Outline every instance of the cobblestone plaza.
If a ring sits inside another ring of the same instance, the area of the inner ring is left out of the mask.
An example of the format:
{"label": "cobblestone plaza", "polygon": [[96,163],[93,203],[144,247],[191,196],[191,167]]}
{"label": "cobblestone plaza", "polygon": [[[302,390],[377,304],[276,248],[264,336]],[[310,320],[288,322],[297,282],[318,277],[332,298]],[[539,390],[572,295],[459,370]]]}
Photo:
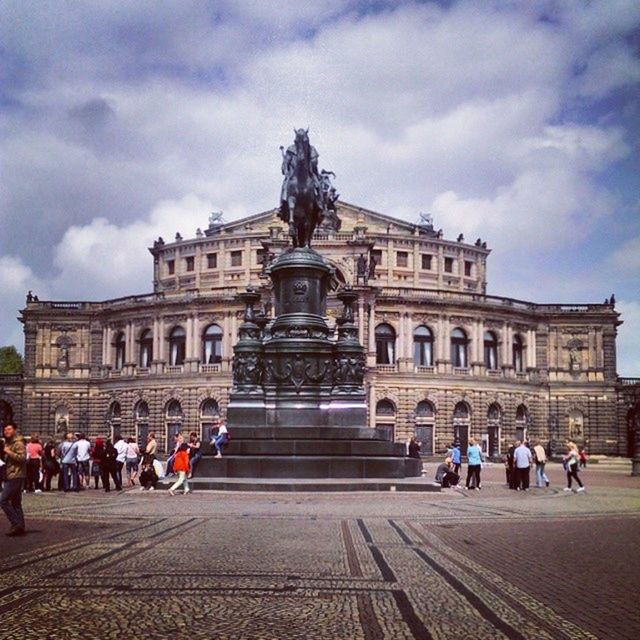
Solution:
{"label": "cobblestone plaza", "polygon": [[640,620],[637,603],[637,580],[640,570],[640,480],[629,477],[628,466],[592,465],[582,476],[588,488],[584,495],[564,492],[561,466],[551,465],[551,488],[518,493],[505,489],[501,466],[483,470],[483,492],[307,493],[198,492],[172,498],[164,492],[142,493],[134,489],[115,495],[92,490],[77,494],[25,495],[28,536],[3,539],[0,566],[0,635],[1,639],[82,638],[218,638],[222,639],[321,638],[639,638]]}

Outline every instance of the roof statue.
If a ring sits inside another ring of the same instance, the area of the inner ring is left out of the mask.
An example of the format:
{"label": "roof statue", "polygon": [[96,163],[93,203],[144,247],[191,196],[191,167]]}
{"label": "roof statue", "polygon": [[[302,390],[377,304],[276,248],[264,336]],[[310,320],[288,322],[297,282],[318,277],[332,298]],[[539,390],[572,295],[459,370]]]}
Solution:
{"label": "roof statue", "polygon": [[296,129],[294,143],[285,150],[281,146],[282,158],[281,170],[284,176],[281,192],[279,217],[289,225],[289,231],[294,247],[309,247],[315,229],[319,225],[325,230],[338,230],[341,222],[337,216],[335,204],[339,196],[331,183],[331,176],[336,177],[332,171],[318,170],[318,152],[309,142],[308,129]]}

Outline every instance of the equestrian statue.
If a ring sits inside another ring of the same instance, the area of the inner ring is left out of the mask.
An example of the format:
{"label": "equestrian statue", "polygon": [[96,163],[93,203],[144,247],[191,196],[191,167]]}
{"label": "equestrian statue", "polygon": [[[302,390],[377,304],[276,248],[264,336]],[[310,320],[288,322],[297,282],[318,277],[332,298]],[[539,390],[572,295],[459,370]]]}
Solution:
{"label": "equestrian statue", "polygon": [[282,171],[284,178],[281,193],[279,217],[288,224],[294,248],[308,248],[317,225],[332,227],[337,231],[340,223],[335,211],[335,203],[339,197],[332,185],[329,176],[334,176],[333,172],[318,171],[318,151],[309,143],[308,129],[296,129],[294,143],[285,150],[281,146],[282,158]]}

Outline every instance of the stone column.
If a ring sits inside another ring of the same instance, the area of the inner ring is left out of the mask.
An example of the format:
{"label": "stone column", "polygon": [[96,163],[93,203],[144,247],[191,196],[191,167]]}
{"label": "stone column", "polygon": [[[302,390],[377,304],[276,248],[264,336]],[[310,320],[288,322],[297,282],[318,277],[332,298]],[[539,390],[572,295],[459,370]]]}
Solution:
{"label": "stone column", "polygon": [[159,360],[159,333],[160,331],[158,318],[154,318],[153,321],[152,333],[153,337],[153,345],[152,347],[153,351],[152,356],[152,361]]}
{"label": "stone column", "polygon": [[193,324],[192,329],[192,335],[193,349],[192,356],[195,362],[199,362],[201,355],[201,349],[200,320],[199,315],[195,314],[192,319]]}
{"label": "stone column", "polygon": [[185,326],[186,337],[185,354],[185,360],[189,360],[192,358],[193,346],[193,320],[191,316],[187,315]]}
{"label": "stone column", "polygon": [[158,353],[157,360],[164,362],[166,359],[165,353],[166,349],[165,340],[165,323],[164,318],[161,317],[159,320],[158,343]]}
{"label": "stone column", "polygon": [[364,343],[364,324],[365,326],[364,319],[365,319],[364,312],[364,300],[362,296],[360,296],[358,304],[358,329],[359,343],[363,345]]}
{"label": "stone column", "polygon": [[107,325],[106,332],[106,351],[105,364],[110,366],[112,363],[112,341],[113,337],[112,335],[113,331],[111,327]]}
{"label": "stone column", "polygon": [[368,331],[368,343],[367,366],[375,367],[376,363],[376,354],[375,331],[375,302],[371,300],[370,305]]}
{"label": "stone column", "polygon": [[411,312],[407,312],[405,320],[406,324],[406,329],[405,333],[406,337],[406,347],[405,356],[408,360],[411,367],[413,360],[413,327],[412,314]]}
{"label": "stone column", "polygon": [[375,428],[376,420],[376,397],[375,388],[372,383],[369,388],[369,425],[371,428]]}

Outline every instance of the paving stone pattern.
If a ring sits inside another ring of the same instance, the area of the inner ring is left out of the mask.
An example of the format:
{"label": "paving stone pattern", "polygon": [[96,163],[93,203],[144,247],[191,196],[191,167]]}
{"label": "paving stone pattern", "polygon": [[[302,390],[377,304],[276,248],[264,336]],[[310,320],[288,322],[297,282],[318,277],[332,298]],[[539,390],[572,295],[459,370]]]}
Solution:
{"label": "paving stone pattern", "polygon": [[298,494],[211,492],[172,497],[163,492],[145,493],[134,490],[108,495],[100,491],[24,496],[29,535],[0,540],[0,640],[205,638],[218,639],[400,639],[497,638],[576,639],[640,637],[637,590],[640,567],[640,481],[607,469],[589,470],[587,493],[569,495],[558,486],[519,494],[503,487],[500,468],[483,474],[483,492]]}

